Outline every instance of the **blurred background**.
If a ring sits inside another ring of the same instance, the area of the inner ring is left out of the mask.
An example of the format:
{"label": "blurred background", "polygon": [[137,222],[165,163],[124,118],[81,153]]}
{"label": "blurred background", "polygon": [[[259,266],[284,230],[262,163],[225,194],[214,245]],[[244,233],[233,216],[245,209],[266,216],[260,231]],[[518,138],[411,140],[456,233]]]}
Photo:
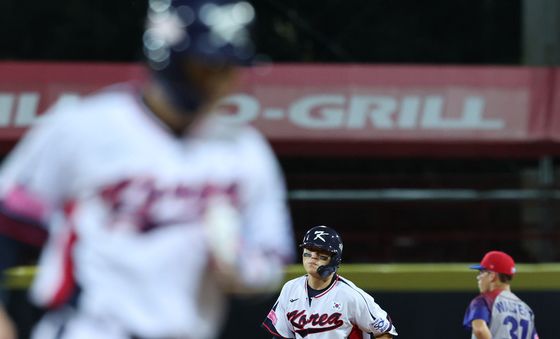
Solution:
{"label": "blurred background", "polygon": [[[524,44],[524,35],[536,31],[527,43],[536,47],[558,37],[554,29],[554,12],[557,6],[556,1],[490,0],[457,1],[429,0],[420,2],[409,0],[346,1],[325,0],[319,5],[315,1],[277,0],[252,0],[258,15],[256,37],[258,41],[258,51],[269,56],[274,62],[399,63],[460,64],[499,64],[520,65],[528,62]],[[124,0],[120,1],[100,0],[95,2],[60,0],[55,2],[3,0],[0,6],[0,24],[5,37],[0,53],[2,59],[38,60],[132,61],[140,58],[144,14],[148,4],[145,0]],[[554,54],[553,46],[547,43],[546,53]],[[533,61],[553,62],[545,59]],[[544,14],[550,15],[548,21]]]}
{"label": "blurred background", "polygon": [[[421,92],[429,92],[434,88],[448,94],[445,86],[488,87],[481,91],[491,97],[498,92],[496,110],[490,113],[516,122],[518,128],[507,128],[495,136],[473,133],[454,139],[452,130],[433,135],[411,134],[395,138],[385,131],[379,137],[348,139],[325,136],[302,141],[270,138],[285,172],[297,240],[311,226],[323,223],[341,232],[345,245],[344,264],[459,263],[477,262],[487,250],[500,249],[510,253],[519,263],[552,264],[560,261],[560,188],[559,165],[560,145],[553,129],[559,117],[560,2],[556,0],[363,0],[253,0],[258,17],[255,37],[261,62],[271,65],[333,67],[342,75],[339,86],[369,85],[364,79],[371,73],[373,88],[379,88],[386,79],[390,92],[408,80]],[[131,63],[141,60],[141,39],[147,2],[137,0],[39,1],[1,0],[0,5],[0,61]],[[449,291],[451,286],[415,289],[415,274],[407,276],[410,287],[401,292],[382,287],[387,309],[394,309],[396,323],[406,323],[403,336],[421,338],[423,334],[408,329],[445,316],[445,310],[455,310],[453,318],[423,329],[427,337],[467,338],[460,328],[463,310],[476,291],[474,273],[463,286],[472,285],[472,290]],[[560,301],[557,275],[538,276],[527,277],[527,288],[521,294],[535,304],[537,319],[559,311],[542,305],[544,299]],[[254,313],[264,316],[273,298],[253,302]],[[435,313],[424,318],[417,314],[417,308],[433,307]],[[449,279],[455,271],[449,270],[433,279]],[[545,287],[536,287],[535,279],[549,280]],[[355,85],[351,75],[358,73],[361,80]],[[517,117],[518,99],[525,105]],[[251,320],[235,318],[238,323],[249,324]],[[226,337],[239,338],[230,332]],[[512,97],[516,92],[524,98]]]}
{"label": "blurred background", "polygon": [[[340,230],[346,242],[345,262],[450,261],[474,261],[485,250],[494,246],[506,246],[520,262],[554,261],[559,259],[558,207],[557,150],[550,145],[534,146],[528,138],[511,144],[506,154],[499,140],[481,145],[471,138],[472,148],[465,141],[456,149],[447,149],[445,140],[418,147],[407,145],[397,146],[395,152],[379,152],[374,148],[384,148],[383,139],[366,146],[373,150],[364,155],[353,150],[355,145],[341,146],[333,152],[283,152],[276,144],[292,195],[291,202],[298,240],[309,226],[325,223]],[[349,69],[357,64],[442,66],[449,65],[498,67],[550,66],[558,64],[560,53],[559,5],[557,1],[488,0],[458,1],[429,0],[420,2],[411,0],[341,1],[260,0],[253,3],[259,15],[255,35],[261,59],[277,63],[346,64]],[[141,60],[141,38],[147,1],[131,0],[98,0],[94,2],[62,0],[56,2],[3,0],[0,4],[0,30],[3,34],[0,56],[1,60],[38,61],[134,62]],[[342,199],[337,191],[345,193]]]}

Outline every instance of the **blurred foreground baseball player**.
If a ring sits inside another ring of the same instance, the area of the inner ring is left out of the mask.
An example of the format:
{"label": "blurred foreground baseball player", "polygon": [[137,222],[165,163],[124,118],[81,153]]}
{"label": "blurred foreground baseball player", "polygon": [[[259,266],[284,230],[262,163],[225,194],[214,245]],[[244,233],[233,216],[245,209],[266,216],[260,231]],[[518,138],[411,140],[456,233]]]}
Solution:
{"label": "blurred foreground baseball player", "polygon": [[256,14],[249,3],[229,0],[151,0],[143,47],[153,76],[143,87],[120,83],[83,99],[79,103],[57,108],[40,119],[7,160],[0,175],[3,221],[37,222],[48,228],[49,236],[39,261],[39,271],[30,292],[33,302],[50,310],[34,329],[34,339],[214,338],[222,325],[227,291],[252,292],[276,287],[281,280],[284,264],[293,258],[292,232],[285,197],[284,183],[277,162],[263,137],[250,127],[234,127],[209,114],[217,100],[228,93],[236,77],[235,65],[248,63],[254,55],[248,29]]}
{"label": "blurred foreground baseball player", "polygon": [[340,237],[334,229],[324,226],[316,226],[307,231],[300,246],[303,250],[302,258],[304,267],[307,274],[289,281],[284,285],[278,298],[262,325],[267,330],[276,338],[319,338],[323,339],[354,338],[391,338],[397,334],[396,330],[387,314],[374,300],[371,296],[348,280],[336,273],[342,258],[343,243]]}
{"label": "blurred foreground baseball player", "polygon": [[481,294],[472,300],[466,311],[464,318],[463,325],[472,332],[472,339],[483,339],[499,338],[518,339],[538,339],[533,312],[529,306],[511,292],[510,283],[516,271],[514,260],[506,253],[499,251],[491,251],[486,253],[479,265],[470,266],[474,269],[479,270],[477,277],[478,285]]}

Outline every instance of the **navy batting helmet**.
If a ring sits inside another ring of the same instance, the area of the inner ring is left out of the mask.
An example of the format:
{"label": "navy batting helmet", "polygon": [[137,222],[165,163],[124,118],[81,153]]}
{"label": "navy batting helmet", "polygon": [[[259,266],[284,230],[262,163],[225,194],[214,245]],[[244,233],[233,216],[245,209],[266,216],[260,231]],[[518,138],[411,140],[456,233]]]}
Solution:
{"label": "navy batting helmet", "polygon": [[180,108],[182,113],[191,113],[196,111],[204,102],[195,84],[186,76],[182,66],[185,59],[195,60],[199,62],[218,67],[229,64],[248,64],[252,61],[254,54],[254,48],[249,28],[255,20],[255,12],[252,6],[246,1],[234,0],[150,0],[146,22],[146,29],[143,37],[144,53],[148,64],[169,94],[174,104]]}
{"label": "navy batting helmet", "polygon": [[338,233],[333,229],[329,227],[321,225],[322,226],[316,226],[307,231],[300,246],[303,248],[323,250],[331,254],[331,261],[326,265],[319,267],[317,271],[321,277],[325,278],[336,271],[341,263],[343,246],[342,240]]}

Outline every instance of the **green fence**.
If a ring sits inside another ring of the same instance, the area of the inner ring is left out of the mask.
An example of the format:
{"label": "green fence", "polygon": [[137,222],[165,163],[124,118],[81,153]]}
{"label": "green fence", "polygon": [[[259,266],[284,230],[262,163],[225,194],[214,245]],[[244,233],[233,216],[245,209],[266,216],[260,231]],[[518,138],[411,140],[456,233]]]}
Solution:
{"label": "green fence", "polygon": [[[470,264],[462,263],[440,264],[439,263],[427,264],[345,264],[341,266],[340,274],[349,279],[365,290],[382,291],[477,291],[476,273],[468,268]],[[517,273],[513,281],[512,285],[515,290],[538,291],[543,290],[560,290],[560,264],[517,264]],[[22,289],[27,288],[36,271],[35,266],[23,266],[7,270],[4,275],[4,281],[6,286],[11,289]],[[304,271],[300,264],[289,266],[286,270],[286,280],[302,275]]]}
{"label": "green fence", "polygon": [[[468,269],[469,264],[463,263],[453,264],[346,264],[342,266],[340,273],[371,294],[390,314],[400,334],[399,338],[427,339],[432,338],[467,338],[471,335],[462,328],[462,318],[469,301],[478,294],[476,279],[476,272]],[[514,292],[530,304],[535,312],[537,321],[537,326],[541,338],[558,338],[556,319],[560,311],[560,264],[517,264],[518,272],[512,284]],[[266,339],[271,337],[260,328],[260,324],[273,304],[277,296],[277,292],[248,298],[234,298],[226,326],[220,339],[237,339],[239,333],[243,333],[245,338]],[[36,271],[36,267],[18,267],[5,272],[5,283],[13,292],[10,305],[20,333],[25,338],[39,314],[28,304],[25,291]],[[287,267],[286,280],[305,273],[300,264]]]}
{"label": "green fence", "polygon": [[[349,264],[341,266],[340,274],[349,279],[364,290],[381,291],[477,291],[476,272],[469,269],[470,264],[461,263],[443,264]],[[560,289],[560,264],[517,264],[517,273],[512,283],[513,289],[531,291]],[[300,265],[293,265],[287,269],[287,279],[294,277],[305,273]]]}

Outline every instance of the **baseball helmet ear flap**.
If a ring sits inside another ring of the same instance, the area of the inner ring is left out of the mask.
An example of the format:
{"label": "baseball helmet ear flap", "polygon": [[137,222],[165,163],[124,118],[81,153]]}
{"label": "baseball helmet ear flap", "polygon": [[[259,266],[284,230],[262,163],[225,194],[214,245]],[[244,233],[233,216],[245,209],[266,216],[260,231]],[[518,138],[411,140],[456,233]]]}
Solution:
{"label": "baseball helmet ear flap", "polygon": [[317,272],[323,279],[326,278],[337,271],[340,263],[341,262],[341,258],[339,254],[334,254],[331,258],[331,260],[328,265],[324,265],[319,267],[317,270]]}
{"label": "baseball helmet ear flap", "polygon": [[317,249],[331,253],[331,261],[326,265],[321,266],[316,270],[322,278],[326,278],[333,273],[336,272],[342,260],[342,255],[343,245],[342,240],[338,233],[333,229],[329,227],[321,225],[322,226],[316,226],[307,231],[300,246],[301,248]]}

